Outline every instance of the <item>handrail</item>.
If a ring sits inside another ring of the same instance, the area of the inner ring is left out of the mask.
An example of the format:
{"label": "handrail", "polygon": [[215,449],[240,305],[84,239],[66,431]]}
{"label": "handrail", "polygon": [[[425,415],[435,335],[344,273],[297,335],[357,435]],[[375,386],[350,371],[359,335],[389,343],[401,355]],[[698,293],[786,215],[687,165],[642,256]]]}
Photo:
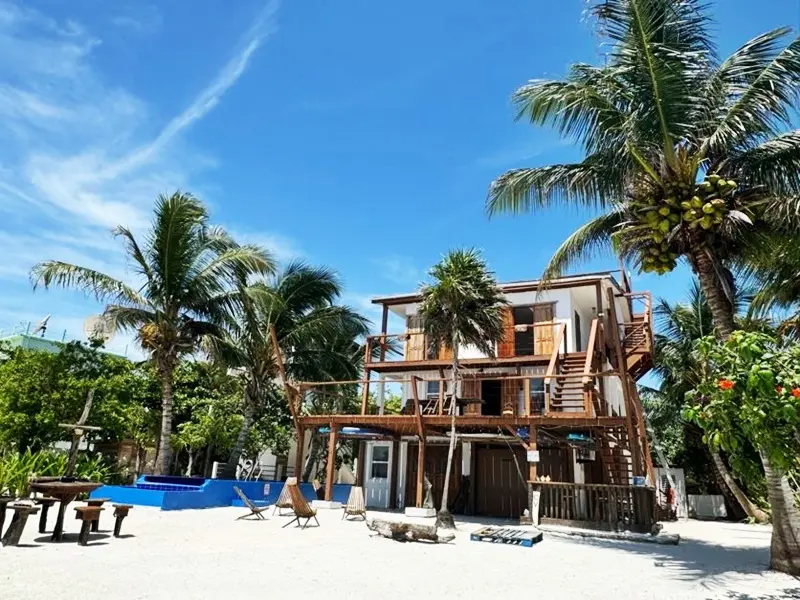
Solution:
{"label": "handrail", "polygon": [[549,414],[550,410],[550,379],[552,378],[560,353],[560,349],[562,341],[566,328],[566,324],[562,322],[560,325],[558,333],[555,338],[553,348],[544,379],[545,403],[545,414]]}
{"label": "handrail", "polygon": [[[586,358],[584,364],[584,373],[591,372],[594,362],[594,355],[600,319],[596,316],[592,322],[587,347]],[[589,377],[585,376],[583,381],[584,385],[589,385]]]}

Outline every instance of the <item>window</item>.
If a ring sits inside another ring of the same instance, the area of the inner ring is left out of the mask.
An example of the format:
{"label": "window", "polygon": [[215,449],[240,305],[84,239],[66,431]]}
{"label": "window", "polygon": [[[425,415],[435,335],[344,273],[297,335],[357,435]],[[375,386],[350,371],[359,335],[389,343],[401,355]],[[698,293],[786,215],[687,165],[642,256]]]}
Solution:
{"label": "window", "polygon": [[532,414],[544,414],[544,398],[545,394],[544,381],[541,377],[536,379],[531,379],[530,382],[531,410]]}
{"label": "window", "polygon": [[389,446],[373,446],[371,470],[371,479],[388,479],[389,459]]}
{"label": "window", "polygon": [[440,381],[426,381],[426,390],[425,394],[427,398],[436,398],[438,399],[440,387]]}

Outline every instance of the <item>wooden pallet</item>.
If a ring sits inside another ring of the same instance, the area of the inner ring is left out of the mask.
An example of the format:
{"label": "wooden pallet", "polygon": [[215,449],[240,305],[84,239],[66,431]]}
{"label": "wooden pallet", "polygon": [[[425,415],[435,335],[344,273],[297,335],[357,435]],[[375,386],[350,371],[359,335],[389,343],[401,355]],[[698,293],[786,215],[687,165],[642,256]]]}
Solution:
{"label": "wooden pallet", "polygon": [[470,540],[517,545],[527,547],[531,547],[542,540],[543,536],[542,532],[509,528],[485,527],[474,532],[470,536]]}

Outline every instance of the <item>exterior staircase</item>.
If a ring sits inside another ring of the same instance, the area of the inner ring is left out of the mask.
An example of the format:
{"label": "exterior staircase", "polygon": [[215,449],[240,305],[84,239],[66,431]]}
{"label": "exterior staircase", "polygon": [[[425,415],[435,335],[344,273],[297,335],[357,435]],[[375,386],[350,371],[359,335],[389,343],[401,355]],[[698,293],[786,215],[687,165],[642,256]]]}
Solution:
{"label": "exterior staircase", "polygon": [[[584,412],[584,383],[582,378],[577,377],[559,378],[554,380],[550,403],[551,412],[569,413]],[[586,352],[566,353],[559,365],[558,375],[578,375],[584,372]]]}
{"label": "exterior staircase", "polygon": [[631,485],[633,473],[632,463],[629,453],[625,451],[631,448],[630,443],[625,427],[598,430],[597,446],[604,469],[604,477],[606,483],[617,485]]}
{"label": "exterior staircase", "polygon": [[653,342],[651,338],[650,325],[644,314],[634,314],[631,322],[623,323],[621,340],[626,359],[627,372],[636,380],[653,367]]}

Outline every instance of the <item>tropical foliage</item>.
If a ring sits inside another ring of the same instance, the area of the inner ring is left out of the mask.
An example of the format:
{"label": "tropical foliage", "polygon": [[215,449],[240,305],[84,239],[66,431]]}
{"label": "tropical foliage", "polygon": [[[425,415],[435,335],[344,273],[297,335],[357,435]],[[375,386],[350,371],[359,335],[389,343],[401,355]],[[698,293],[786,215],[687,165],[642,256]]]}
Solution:
{"label": "tropical foliage", "polygon": [[155,468],[156,473],[163,473],[170,469],[174,372],[180,357],[197,351],[202,341],[222,336],[222,324],[233,303],[237,288],[249,275],[273,273],[274,266],[270,255],[260,247],[238,244],[222,229],[210,225],[205,207],[191,195],[177,192],[171,196],[158,196],[152,227],[141,244],[129,229],[119,226],[114,233],[123,241],[126,254],[135,275],[134,283],[126,283],[90,268],[52,260],[35,265],[31,275],[35,286],[56,286],[83,290],[106,304],[105,317],[117,328],[134,331],[143,349],[150,353],[162,384],[162,408],[159,450]]}
{"label": "tropical foliage", "polygon": [[473,249],[451,251],[430,270],[431,283],[421,286],[422,301],[419,310],[426,338],[432,346],[431,350],[436,356],[440,348],[448,348],[452,353],[450,392],[450,409],[451,422],[449,446],[441,504],[437,517],[437,525],[453,528],[454,524],[448,505],[449,484],[456,441],[456,405],[458,385],[460,380],[459,361],[459,350],[468,345],[473,345],[488,356],[494,356],[494,347],[504,336],[502,313],[507,302],[501,292],[493,275],[478,252]]}
{"label": "tropical foliage", "polygon": [[733,329],[731,266],[746,261],[750,252],[765,240],[797,231],[800,184],[800,132],[792,128],[791,113],[800,96],[800,39],[792,37],[790,29],[781,27],[750,40],[723,61],[717,57],[705,2],[698,0],[605,0],[590,7],[601,42],[610,49],[604,66],[574,64],[565,80],[533,80],[513,94],[519,117],[538,125],[552,125],[583,148],[586,155],[581,162],[507,171],[492,184],[486,206],[490,214],[536,210],[567,203],[602,212],[571,235],[554,254],[544,276],[552,277],[599,250],[610,247],[645,272],[669,273],[681,257],[686,259],[699,278],[721,335],[727,336]]}
{"label": "tropical foliage", "polygon": [[[26,497],[29,493],[29,481],[36,477],[49,477],[61,476],[65,472],[69,456],[64,452],[45,450],[34,452],[27,450],[23,452],[11,451],[0,453],[0,495],[9,495],[17,497]],[[75,475],[79,478],[95,481],[101,481],[111,484],[120,483],[121,476],[114,465],[100,456],[79,456],[76,466]]]}

